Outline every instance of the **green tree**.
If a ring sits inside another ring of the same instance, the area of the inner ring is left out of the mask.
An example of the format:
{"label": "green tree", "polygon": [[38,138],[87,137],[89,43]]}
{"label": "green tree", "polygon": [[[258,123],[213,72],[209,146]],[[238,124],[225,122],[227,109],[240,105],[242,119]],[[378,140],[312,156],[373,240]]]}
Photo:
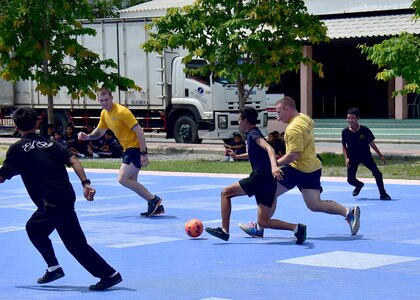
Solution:
{"label": "green tree", "polygon": [[[395,91],[394,94],[402,93],[400,94],[415,93],[420,94],[420,38],[416,35],[404,32],[399,35],[399,36],[384,40],[383,42],[372,46],[363,45],[359,45],[361,52],[367,55],[367,59],[371,60],[376,65],[383,70],[376,75],[376,79],[386,81],[400,76],[404,78],[407,83],[405,85],[402,90]],[[415,10],[415,15],[414,19],[417,21],[420,16],[420,0],[414,0],[411,7]]]}
{"label": "green tree", "polygon": [[[314,44],[327,41],[326,33],[327,29],[316,17],[308,13],[304,1],[298,0],[281,1],[275,0],[196,0],[193,5],[169,9],[166,16],[155,20],[153,24],[157,32],[150,32],[150,37],[141,47],[147,52],[155,51],[161,52],[168,48],[175,49],[181,47],[188,50],[190,54],[184,58],[184,62],[188,62],[194,57],[200,57],[208,61],[210,65],[197,72],[204,74],[210,71],[216,76],[227,78],[237,83],[238,91],[239,107],[243,108],[246,100],[254,87],[258,85],[266,86],[280,81],[283,74],[290,71],[298,71],[301,62],[312,65],[315,71],[322,77],[321,64],[317,63],[311,59],[303,56],[302,43],[310,43]],[[247,84],[251,89],[244,91]]]}
{"label": "green tree", "polygon": [[48,122],[54,125],[53,97],[65,86],[73,99],[87,96],[93,99],[99,84],[104,84],[115,90],[117,86],[122,90],[137,88],[132,80],[121,76],[117,73],[103,71],[108,68],[116,68],[116,64],[111,60],[101,60],[98,55],[78,43],[77,38],[84,35],[96,35],[95,29],[83,28],[77,18],[84,17],[93,20],[92,7],[86,0],[77,1],[65,0],[0,0],[0,68],[0,76],[7,81],[28,80],[33,80],[37,82],[36,90],[48,97]]}

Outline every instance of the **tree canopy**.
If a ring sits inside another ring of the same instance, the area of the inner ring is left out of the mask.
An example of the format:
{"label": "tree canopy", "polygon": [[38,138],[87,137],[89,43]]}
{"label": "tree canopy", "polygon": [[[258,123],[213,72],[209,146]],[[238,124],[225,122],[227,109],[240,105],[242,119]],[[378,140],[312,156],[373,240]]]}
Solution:
{"label": "tree canopy", "polygon": [[49,122],[53,123],[52,112],[52,105],[53,97],[65,86],[73,98],[87,96],[95,99],[98,85],[105,84],[114,90],[117,86],[122,90],[137,88],[132,80],[121,76],[114,72],[105,72],[109,69],[115,68],[116,64],[111,60],[101,60],[99,55],[88,49],[78,42],[78,38],[85,35],[96,35],[95,30],[83,27],[78,18],[83,17],[93,21],[92,7],[87,0],[76,1],[64,0],[0,0],[0,77],[6,80],[15,81],[20,79],[37,81],[36,90],[48,97],[49,107]]}
{"label": "tree canopy", "polygon": [[[315,71],[322,77],[322,65],[303,55],[302,46],[305,43],[317,44],[328,40],[326,36],[327,28],[317,17],[309,14],[303,0],[280,1],[274,0],[196,0],[193,5],[169,9],[166,16],[155,20],[153,24],[156,31],[151,31],[149,39],[141,46],[146,52],[156,51],[161,52],[168,48],[173,49],[182,47],[188,50],[189,54],[184,61],[188,63],[194,56],[206,59],[210,65],[199,72],[205,73],[211,71],[215,76],[227,78],[237,83],[238,87],[240,108],[242,108],[253,87],[260,85],[266,86],[280,81],[283,74],[290,71],[298,71],[301,62],[312,65]],[[251,89],[244,91],[247,84]]]}
{"label": "tree canopy", "polygon": [[[406,83],[402,90],[395,91],[395,94],[402,93],[400,94],[415,93],[420,94],[420,36],[404,32],[399,35],[399,36],[384,40],[383,42],[372,46],[360,45],[362,53],[366,54],[368,59],[382,69],[376,76],[377,79],[387,81],[399,76],[403,77]],[[412,4],[415,14],[415,22],[420,18],[420,0],[414,0]]]}

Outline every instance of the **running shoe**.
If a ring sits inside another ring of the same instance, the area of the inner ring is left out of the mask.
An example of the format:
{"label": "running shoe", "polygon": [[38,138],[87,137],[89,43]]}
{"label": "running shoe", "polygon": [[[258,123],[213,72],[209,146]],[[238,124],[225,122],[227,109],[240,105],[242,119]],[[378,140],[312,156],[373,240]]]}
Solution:
{"label": "running shoe", "polygon": [[228,241],[230,236],[227,232],[226,234],[221,227],[215,228],[206,227],[205,229],[207,233],[209,233],[211,235],[221,239],[225,241]]}
{"label": "running shoe", "polygon": [[148,210],[144,216],[147,217],[153,216],[156,211],[160,205],[162,201],[163,200],[159,197],[155,195],[155,198],[151,200],[148,201]]}
{"label": "running shoe", "polygon": [[89,286],[89,290],[103,291],[121,282],[122,282],[122,278],[119,272],[117,274],[111,277],[102,279],[98,282],[96,284],[92,285]]}
{"label": "running shoe", "polygon": [[[150,217],[155,216],[165,213],[164,207],[163,205],[159,205],[155,212],[151,215],[148,216]],[[140,215],[144,217],[149,213],[147,212],[142,212]]]}
{"label": "running shoe", "polygon": [[355,197],[359,194],[361,190],[364,186],[364,184],[365,183],[361,182],[360,186],[355,188],[352,193],[353,196]]}
{"label": "running shoe", "polygon": [[380,195],[380,199],[383,200],[391,200],[391,197],[386,193],[382,195]]}
{"label": "running shoe", "polygon": [[239,227],[247,234],[252,237],[257,238],[263,238],[264,233],[264,229],[259,230],[257,224],[257,223],[252,222],[249,224],[239,224]]}
{"label": "running shoe", "polygon": [[306,239],[306,225],[302,224],[298,224],[298,229],[296,233],[294,234],[297,240],[296,239],[296,244],[298,244],[299,245],[304,243]]}
{"label": "running shoe", "polygon": [[61,278],[65,276],[63,269],[61,267],[56,270],[51,272],[50,273],[47,269],[43,277],[39,278],[37,281],[38,284],[43,284],[51,282]]}
{"label": "running shoe", "polygon": [[353,207],[355,208],[350,209],[346,219],[350,226],[351,232],[352,235],[356,235],[360,227],[360,208],[357,206]]}

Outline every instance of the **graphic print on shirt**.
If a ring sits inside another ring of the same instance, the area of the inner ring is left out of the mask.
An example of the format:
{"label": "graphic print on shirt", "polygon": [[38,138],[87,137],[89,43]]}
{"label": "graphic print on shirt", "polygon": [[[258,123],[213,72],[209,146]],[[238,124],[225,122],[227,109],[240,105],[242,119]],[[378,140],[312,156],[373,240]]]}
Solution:
{"label": "graphic print on shirt", "polygon": [[29,152],[30,150],[35,149],[35,147],[42,149],[48,148],[52,146],[53,146],[53,142],[49,142],[43,141],[35,140],[31,142],[29,142],[27,143],[22,146],[22,148],[25,152]]}

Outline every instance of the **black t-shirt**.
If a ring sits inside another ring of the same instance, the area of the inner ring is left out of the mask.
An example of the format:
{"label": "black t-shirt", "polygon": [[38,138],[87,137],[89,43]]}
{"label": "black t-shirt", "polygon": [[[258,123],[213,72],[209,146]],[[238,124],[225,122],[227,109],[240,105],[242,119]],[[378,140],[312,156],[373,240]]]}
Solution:
{"label": "black t-shirt", "polygon": [[73,204],[75,200],[75,192],[69,180],[68,174],[65,165],[70,166],[70,159],[72,155],[68,148],[58,143],[36,135],[33,133],[26,135],[20,140],[11,146],[7,151],[6,158],[0,171],[0,175],[7,179],[11,179],[14,175],[21,175],[22,179],[30,197],[39,208],[44,206],[44,200],[53,205],[58,205]]}
{"label": "black t-shirt", "polygon": [[270,160],[268,154],[265,149],[261,148],[255,141],[259,138],[265,138],[258,127],[253,127],[248,133],[247,139],[248,151],[249,158],[253,171],[257,173],[263,174],[271,174],[271,165]]}
{"label": "black t-shirt", "polygon": [[350,131],[348,127],[344,128],[342,132],[342,145],[346,147],[349,159],[360,159],[371,156],[370,147],[369,143],[373,141],[375,138],[373,134],[369,128],[365,126],[361,125],[360,126],[359,130],[355,132]]}

